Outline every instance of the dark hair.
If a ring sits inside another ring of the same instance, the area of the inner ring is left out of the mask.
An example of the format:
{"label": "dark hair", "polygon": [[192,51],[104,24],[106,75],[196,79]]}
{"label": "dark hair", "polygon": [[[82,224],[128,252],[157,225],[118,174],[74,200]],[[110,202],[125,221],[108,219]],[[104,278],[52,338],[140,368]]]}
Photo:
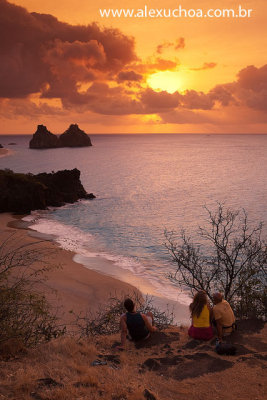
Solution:
{"label": "dark hair", "polygon": [[207,296],[205,292],[204,291],[200,291],[195,294],[193,301],[190,305],[190,309],[192,316],[195,315],[198,317],[199,317],[203,309],[203,308],[207,303]]}
{"label": "dark hair", "polygon": [[128,299],[125,299],[124,304],[124,306],[128,312],[132,312],[134,309],[135,304],[134,303],[130,298],[126,298]]}

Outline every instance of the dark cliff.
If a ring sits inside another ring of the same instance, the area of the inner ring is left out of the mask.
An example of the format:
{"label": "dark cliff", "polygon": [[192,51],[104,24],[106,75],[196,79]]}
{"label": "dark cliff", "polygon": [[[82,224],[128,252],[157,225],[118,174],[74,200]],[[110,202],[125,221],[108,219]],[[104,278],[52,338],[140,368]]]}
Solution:
{"label": "dark cliff", "polygon": [[0,170],[0,212],[6,212],[27,213],[33,210],[40,209],[45,209],[50,206],[61,206],[67,203],[72,203],[80,199],[91,199],[95,197],[93,194],[87,194],[80,180],[80,171],[77,169],[60,171],[53,173],[42,173],[37,175],[16,173],[9,170]]}

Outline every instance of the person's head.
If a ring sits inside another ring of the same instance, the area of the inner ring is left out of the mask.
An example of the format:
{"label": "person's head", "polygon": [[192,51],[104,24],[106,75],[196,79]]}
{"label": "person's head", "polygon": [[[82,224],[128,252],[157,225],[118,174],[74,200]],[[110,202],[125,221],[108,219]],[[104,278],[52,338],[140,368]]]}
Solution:
{"label": "person's head", "polygon": [[133,312],[135,307],[135,305],[133,301],[129,298],[127,298],[126,300],[125,298],[124,305],[125,309],[129,312]]}
{"label": "person's head", "polygon": [[222,293],[218,292],[217,292],[213,294],[213,303],[216,304],[220,303],[223,299],[223,297]]}
{"label": "person's head", "polygon": [[192,315],[197,315],[195,316],[199,317],[201,313],[203,308],[207,303],[208,302],[207,295],[205,291],[198,291],[195,295],[193,301],[193,303],[191,303],[190,308]]}

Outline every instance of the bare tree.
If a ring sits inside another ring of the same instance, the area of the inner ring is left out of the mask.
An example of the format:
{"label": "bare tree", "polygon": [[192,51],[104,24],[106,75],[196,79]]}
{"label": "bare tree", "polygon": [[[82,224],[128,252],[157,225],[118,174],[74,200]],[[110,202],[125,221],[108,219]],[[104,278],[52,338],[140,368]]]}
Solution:
{"label": "bare tree", "polygon": [[247,213],[243,210],[234,211],[226,208],[219,203],[217,209],[214,213],[205,207],[208,214],[207,227],[199,228],[197,238],[194,242],[183,230],[179,236],[174,232],[165,232],[166,241],[165,245],[177,267],[175,273],[170,275],[170,279],[178,282],[180,286],[189,288],[192,294],[197,290],[205,290],[210,299],[214,291],[219,291],[223,293],[225,298],[232,304],[238,314],[243,317],[252,315],[261,316],[266,315],[266,273],[267,251],[266,244],[262,238],[262,222],[252,228],[248,220]]}

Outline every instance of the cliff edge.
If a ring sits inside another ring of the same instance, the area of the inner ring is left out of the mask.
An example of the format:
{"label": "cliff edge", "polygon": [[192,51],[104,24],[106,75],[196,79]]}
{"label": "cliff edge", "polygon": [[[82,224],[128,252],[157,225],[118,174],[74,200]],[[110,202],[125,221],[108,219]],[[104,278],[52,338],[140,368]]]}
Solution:
{"label": "cliff edge", "polygon": [[85,190],[80,180],[80,172],[77,168],[72,170],[64,170],[53,173],[41,173],[36,175],[30,174],[15,173],[9,170],[0,170],[0,190],[1,194],[0,201],[0,212],[5,212],[28,213],[33,210],[40,209],[45,209],[50,206],[61,206],[67,203],[73,203],[80,199],[91,199],[95,197],[92,193],[88,194]]}

